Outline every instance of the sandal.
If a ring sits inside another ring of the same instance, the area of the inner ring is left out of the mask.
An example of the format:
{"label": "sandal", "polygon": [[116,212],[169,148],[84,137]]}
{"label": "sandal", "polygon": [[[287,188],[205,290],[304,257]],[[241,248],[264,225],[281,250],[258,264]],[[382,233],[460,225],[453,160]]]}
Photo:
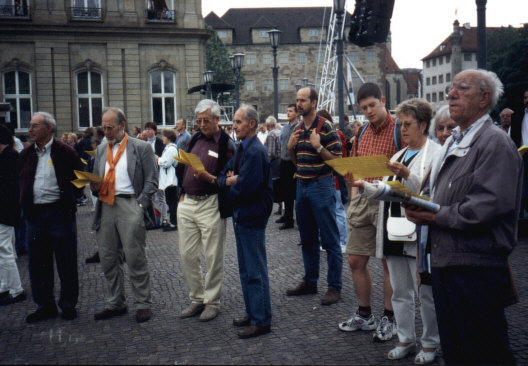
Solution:
{"label": "sandal", "polygon": [[432,352],[427,352],[422,349],[416,356],[414,362],[415,364],[419,365],[423,365],[428,364],[434,362],[435,358],[436,358],[437,352],[436,350],[430,351]]}

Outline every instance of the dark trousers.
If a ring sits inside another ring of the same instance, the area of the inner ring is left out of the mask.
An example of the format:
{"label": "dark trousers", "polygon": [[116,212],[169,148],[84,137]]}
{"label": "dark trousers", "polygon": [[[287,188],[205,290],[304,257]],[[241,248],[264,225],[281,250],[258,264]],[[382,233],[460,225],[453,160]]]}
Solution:
{"label": "dark trousers", "polygon": [[252,324],[258,326],[267,326],[271,324],[271,306],[265,242],[265,227],[247,227],[233,222],[236,241],[240,280],[246,309],[246,313]]}
{"label": "dark trousers", "polygon": [[178,192],[178,187],[174,186],[170,186],[165,189],[165,199],[169,209],[169,213],[170,223],[174,225],[176,225],[177,221],[176,217],[177,217]]}
{"label": "dark trousers", "polygon": [[432,277],[433,293],[436,310],[439,333],[445,361],[447,365],[477,364],[482,365],[511,365],[515,363],[509,344],[507,331],[508,327],[504,312],[505,300],[511,298],[508,293],[510,288],[509,274],[507,267],[484,267],[454,266],[450,267],[432,269]]}
{"label": "dark trousers", "polygon": [[54,271],[53,258],[55,257],[56,265],[61,284],[60,296],[58,304],[61,309],[75,308],[78,298],[79,289],[77,263],[77,234],[75,217],[68,217],[63,211],[58,203],[53,204],[37,205],[30,217],[26,217],[26,236],[29,242],[29,270],[33,299],[39,308],[55,308],[54,287]]}
{"label": "dark trousers", "polygon": [[285,209],[284,213],[285,223],[293,223],[293,218],[294,202],[296,195],[296,182],[294,176],[296,169],[295,165],[293,162],[281,159],[280,164],[280,189],[281,201],[283,201],[285,205]]}

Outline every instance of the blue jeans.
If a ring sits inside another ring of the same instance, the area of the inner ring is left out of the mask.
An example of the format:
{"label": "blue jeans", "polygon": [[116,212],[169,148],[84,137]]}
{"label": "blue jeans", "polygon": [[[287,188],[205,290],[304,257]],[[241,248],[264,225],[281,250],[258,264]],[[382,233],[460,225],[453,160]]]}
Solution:
{"label": "blue jeans", "polygon": [[341,198],[341,193],[340,189],[335,191],[336,207],[336,219],[339,231],[340,243],[341,246],[346,246],[347,242],[347,231],[346,212],[343,204]]}
{"label": "blue jeans", "polygon": [[319,240],[320,235],[322,248],[326,250],[328,267],[327,281],[328,287],[340,291],[342,287],[342,270],[343,260],[341,250],[338,226],[336,222],[336,202],[334,181],[332,175],[316,181],[304,182],[299,179],[297,183],[296,208],[297,220],[302,246],[302,252],[305,271],[304,281],[307,285],[316,286],[319,278],[320,257]]}
{"label": "blue jeans", "polygon": [[57,272],[61,281],[60,298],[58,304],[61,310],[75,308],[78,298],[79,291],[77,261],[77,234],[75,217],[66,217],[59,203],[45,205],[37,205],[34,216],[26,221],[26,236],[29,242],[29,270],[33,299],[39,308],[44,308],[48,309],[56,307],[54,296],[54,274],[53,257],[55,257]]}
{"label": "blue jeans", "polygon": [[252,324],[260,327],[271,325],[271,306],[267,265],[267,260],[265,244],[265,227],[254,227],[242,225],[233,222],[237,248],[237,252],[241,285],[246,309],[246,314]]}

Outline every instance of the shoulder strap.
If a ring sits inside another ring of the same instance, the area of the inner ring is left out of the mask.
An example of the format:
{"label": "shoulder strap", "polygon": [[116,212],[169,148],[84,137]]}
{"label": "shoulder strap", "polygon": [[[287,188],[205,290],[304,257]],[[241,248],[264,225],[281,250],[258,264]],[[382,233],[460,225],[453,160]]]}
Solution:
{"label": "shoulder strap", "polygon": [[[316,115],[316,118],[318,118],[318,122],[316,128],[316,133],[320,133],[321,130],[326,120],[326,119],[318,115]],[[295,130],[301,130],[301,124],[299,121]]]}
{"label": "shoulder strap", "polygon": [[361,138],[369,124],[369,121],[368,121],[366,122],[365,122],[360,131],[356,142],[355,142],[358,147],[360,139]]}
{"label": "shoulder strap", "polygon": [[401,148],[401,129],[398,117],[395,121],[394,131],[393,136],[394,134],[394,143],[396,147],[396,149],[398,152]]}

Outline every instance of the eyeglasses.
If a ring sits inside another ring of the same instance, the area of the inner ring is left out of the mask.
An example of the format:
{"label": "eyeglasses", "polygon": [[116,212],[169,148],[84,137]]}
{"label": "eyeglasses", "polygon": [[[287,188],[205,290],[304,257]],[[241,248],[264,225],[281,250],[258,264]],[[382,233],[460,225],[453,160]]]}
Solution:
{"label": "eyeglasses", "polygon": [[464,82],[459,82],[461,83],[451,83],[453,84],[447,86],[445,90],[446,95],[450,93],[452,90],[456,90],[459,93],[465,93],[470,90],[472,86]]}
{"label": "eyeglasses", "polygon": [[211,120],[209,119],[196,119],[196,124],[198,125],[203,124],[207,124],[211,122]]}
{"label": "eyeglasses", "polygon": [[[407,122],[401,123],[401,122],[398,118],[396,121],[396,125],[398,125],[402,128],[400,129],[407,129],[411,127],[415,122]],[[417,121],[416,123],[418,123]]]}

